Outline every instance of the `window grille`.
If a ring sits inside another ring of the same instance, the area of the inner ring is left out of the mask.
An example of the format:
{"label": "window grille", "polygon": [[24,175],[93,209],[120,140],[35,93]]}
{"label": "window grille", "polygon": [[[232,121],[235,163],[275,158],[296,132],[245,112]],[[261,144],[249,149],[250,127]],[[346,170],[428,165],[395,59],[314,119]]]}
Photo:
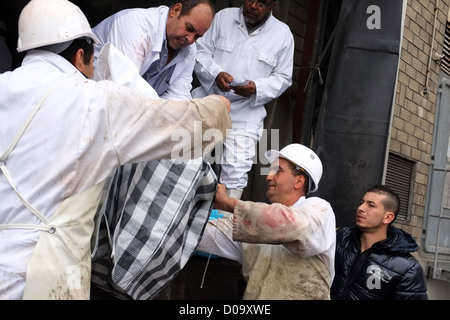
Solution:
{"label": "window grille", "polygon": [[450,22],[448,21],[447,20],[446,27],[445,35],[444,39],[443,52],[444,56],[441,62],[441,67],[443,71],[450,75]]}
{"label": "window grille", "polygon": [[389,187],[396,192],[400,199],[400,211],[397,217],[397,220],[407,220],[410,204],[411,185],[414,162],[401,157],[392,153],[389,153],[387,168],[386,174],[385,185]]}

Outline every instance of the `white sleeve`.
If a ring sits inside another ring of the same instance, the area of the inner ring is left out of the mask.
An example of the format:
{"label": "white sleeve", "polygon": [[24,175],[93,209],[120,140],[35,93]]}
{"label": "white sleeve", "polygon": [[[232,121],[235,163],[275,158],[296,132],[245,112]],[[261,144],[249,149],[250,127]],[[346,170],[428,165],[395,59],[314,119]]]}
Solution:
{"label": "white sleeve", "polygon": [[139,91],[147,97],[155,99],[159,98],[158,95],[151,85],[140,76],[139,71],[129,58],[116,48],[113,44],[108,42],[102,48],[97,58],[96,65],[94,72],[94,80],[98,81],[103,80],[110,80],[118,84],[133,88]]}
{"label": "white sleeve", "polygon": [[241,243],[233,240],[232,237],[233,223],[231,217],[225,217],[208,221],[201,240],[196,250],[208,254],[212,254],[236,261],[242,264],[242,252]]}
{"label": "white sleeve", "polygon": [[218,74],[224,70],[215,62],[214,57],[215,39],[217,32],[218,25],[217,24],[218,15],[217,13],[210,28],[205,32],[204,36],[197,40],[196,45],[197,49],[196,56],[196,61],[194,69],[195,74],[197,78],[201,85],[208,94],[212,93],[215,80]]}
{"label": "white sleeve", "polygon": [[190,57],[182,62],[183,71],[180,73],[173,83],[171,83],[166,92],[161,95],[161,97],[166,99],[183,100],[188,100],[192,99],[191,93],[193,77],[192,77],[194,66],[195,60],[195,56]]}
{"label": "white sleeve", "polygon": [[281,244],[291,251],[302,257],[307,257],[323,253],[330,249],[335,244],[335,218],[334,213],[329,203],[317,197],[305,199],[299,207],[287,207],[277,203],[273,204],[259,203],[248,201],[239,201],[234,210],[235,218],[235,224],[233,232],[233,238],[239,241],[253,243]]}

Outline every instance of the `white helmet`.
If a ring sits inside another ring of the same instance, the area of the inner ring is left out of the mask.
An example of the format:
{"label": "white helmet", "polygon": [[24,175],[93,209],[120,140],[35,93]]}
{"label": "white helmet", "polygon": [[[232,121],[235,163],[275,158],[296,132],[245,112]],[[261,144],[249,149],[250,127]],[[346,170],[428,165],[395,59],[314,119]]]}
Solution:
{"label": "white helmet", "polygon": [[79,7],[67,0],[31,0],[23,9],[19,17],[18,30],[19,37],[17,50],[20,52],[35,48],[67,42],[82,37],[88,37],[97,42],[97,38],[94,34],[86,17]]}
{"label": "white helmet", "polygon": [[310,180],[309,192],[313,192],[317,190],[323,172],[323,168],[322,163],[320,159],[316,153],[309,148],[305,146],[300,144],[295,143],[288,145],[279,151],[274,150],[270,150],[265,153],[266,157],[271,163],[279,157],[284,158],[304,169],[309,176]]}

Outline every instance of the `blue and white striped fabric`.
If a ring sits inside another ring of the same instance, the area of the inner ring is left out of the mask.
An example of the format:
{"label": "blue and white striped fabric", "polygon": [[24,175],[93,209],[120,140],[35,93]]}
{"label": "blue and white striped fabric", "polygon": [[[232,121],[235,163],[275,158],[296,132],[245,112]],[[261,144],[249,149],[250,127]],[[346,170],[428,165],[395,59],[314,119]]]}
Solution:
{"label": "blue and white striped fabric", "polygon": [[154,298],[186,264],[199,242],[212,207],[217,184],[217,178],[210,165],[201,160],[191,160],[183,162],[176,160],[159,160],[143,163],[126,165],[119,167],[112,178],[109,190],[100,212],[101,218],[98,235],[92,259],[92,280],[93,284],[120,297],[141,300]]}

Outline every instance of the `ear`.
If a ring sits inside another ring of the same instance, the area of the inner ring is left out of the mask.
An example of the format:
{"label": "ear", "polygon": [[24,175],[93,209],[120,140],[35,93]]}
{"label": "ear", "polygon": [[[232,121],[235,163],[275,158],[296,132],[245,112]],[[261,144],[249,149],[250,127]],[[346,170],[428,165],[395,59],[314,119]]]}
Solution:
{"label": "ear", "polygon": [[178,17],[180,15],[182,8],[182,4],[180,3],[176,3],[170,8],[169,13],[169,17],[174,18],[174,17]]}
{"label": "ear", "polygon": [[297,175],[299,176],[294,176],[294,189],[296,190],[303,189],[303,186],[306,182],[306,178],[302,175]]}
{"label": "ear", "polygon": [[387,211],[384,213],[384,217],[383,221],[385,224],[389,224],[393,221],[395,216],[393,212],[389,211]]}
{"label": "ear", "polygon": [[84,55],[84,50],[80,48],[81,49],[78,49],[73,58],[72,64],[79,70],[83,70],[82,69],[84,65],[84,59],[83,61]]}

